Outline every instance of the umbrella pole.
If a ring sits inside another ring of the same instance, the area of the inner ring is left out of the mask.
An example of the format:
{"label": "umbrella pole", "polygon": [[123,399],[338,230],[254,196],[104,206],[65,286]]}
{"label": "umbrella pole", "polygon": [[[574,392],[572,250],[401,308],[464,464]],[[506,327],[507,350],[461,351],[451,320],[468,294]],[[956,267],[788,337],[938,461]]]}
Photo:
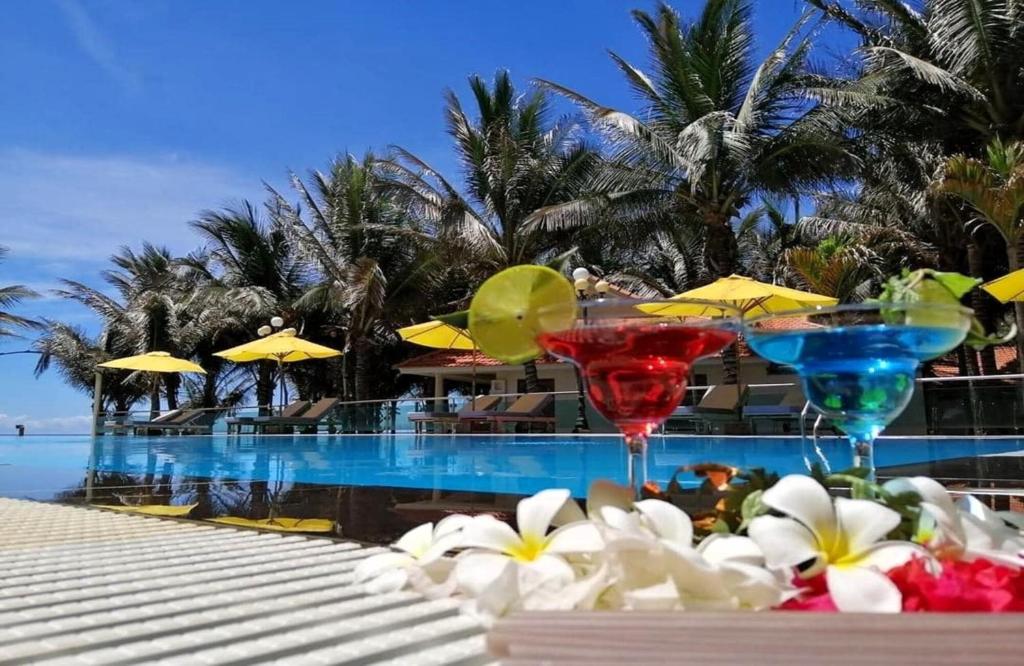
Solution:
{"label": "umbrella pole", "polygon": [[279,390],[279,414],[283,412],[284,406],[284,385],[283,362],[281,357],[277,358],[279,374],[278,372]]}
{"label": "umbrella pole", "polygon": [[102,373],[98,369],[95,373],[94,384],[94,393],[92,414],[93,416],[93,425],[92,432],[94,436],[102,434],[102,428],[99,422],[102,401],[103,379]]}
{"label": "umbrella pole", "polygon": [[475,410],[476,406],[475,401],[477,393],[477,348],[474,341],[472,355],[472,382],[471,405],[471,410]]}

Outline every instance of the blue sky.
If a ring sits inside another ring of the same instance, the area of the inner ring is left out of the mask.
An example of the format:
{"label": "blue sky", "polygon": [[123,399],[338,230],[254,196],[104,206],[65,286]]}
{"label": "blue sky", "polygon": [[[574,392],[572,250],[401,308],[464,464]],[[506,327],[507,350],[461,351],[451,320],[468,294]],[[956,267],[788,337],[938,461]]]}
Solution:
{"label": "blue sky", "polygon": [[[269,0],[39,0],[7,4],[0,28],[0,86],[5,92],[0,108],[0,243],[12,251],[0,268],[0,284],[23,283],[45,293],[63,276],[99,286],[98,272],[119,245],[138,246],[144,238],[184,253],[198,244],[186,224],[199,211],[246,198],[261,200],[261,180],[283,186],[287,171],[322,167],[336,152],[361,152],[400,143],[454,178],[458,176],[442,125],[442,92],[447,86],[464,95],[466,76],[508,68],[520,85],[537,76],[565,84],[611,106],[633,109],[628,89],[605,54],[608,48],[643,66],[645,44],[629,15],[630,8],[653,9],[648,0],[399,1]],[[0,434],[12,432],[15,423],[27,423],[30,432],[84,432],[90,399],[64,386],[55,371],[33,379],[34,355],[0,356]],[[755,0],[759,48],[764,52],[778,42],[802,11],[797,0]],[[20,307],[20,314],[61,319],[95,330],[98,323],[84,310],[48,296]],[[692,15],[700,0],[677,0],[675,7]],[[0,352],[26,348],[27,341],[0,341]]]}

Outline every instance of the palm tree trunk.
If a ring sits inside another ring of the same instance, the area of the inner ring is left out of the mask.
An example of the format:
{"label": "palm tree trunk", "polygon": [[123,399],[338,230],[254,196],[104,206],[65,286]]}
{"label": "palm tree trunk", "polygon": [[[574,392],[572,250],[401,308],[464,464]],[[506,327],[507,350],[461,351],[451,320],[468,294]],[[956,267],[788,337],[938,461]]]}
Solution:
{"label": "palm tree trunk", "polygon": [[201,407],[210,408],[215,407],[217,402],[216,389],[216,372],[209,372],[204,378],[204,382]]}
{"label": "palm tree trunk", "polygon": [[259,409],[259,415],[266,416],[270,414],[270,407],[273,401],[273,387],[272,365],[267,361],[258,361],[258,370],[256,390],[256,398]]}
{"label": "palm tree trunk", "polygon": [[[736,236],[730,224],[728,217],[717,212],[705,213],[705,263],[710,275],[715,278],[724,277],[735,273],[738,265],[739,251]],[[737,344],[731,344],[722,351],[723,375],[723,384],[738,384],[739,368]]]}
{"label": "palm tree trunk", "polygon": [[180,376],[173,373],[167,373],[164,378],[164,382],[167,406],[170,411],[178,408],[178,397],[177,393],[180,382]]}
{"label": "palm tree trunk", "polygon": [[342,357],[345,365],[344,370],[344,375],[343,392],[346,400],[353,400],[355,381],[355,364],[349,356],[354,352],[354,347],[350,346],[349,352]]}
{"label": "palm tree trunk", "polygon": [[150,403],[150,421],[155,420],[160,414],[160,383],[158,378],[154,378],[151,384],[149,397]]}
{"label": "palm tree trunk", "polygon": [[326,388],[327,393],[320,397],[329,396],[339,396],[343,399],[347,398],[346,392],[345,361],[345,354],[338,358],[328,360],[329,366],[331,370],[330,375],[330,379]]}
{"label": "palm tree trunk", "polygon": [[737,343],[733,343],[726,347],[722,352],[723,376],[723,384],[732,385],[737,384],[739,380],[739,359],[737,347]]}
{"label": "palm tree trunk", "polygon": [[[971,291],[971,306],[979,320],[989,331],[995,319],[992,306],[992,298],[979,288]],[[973,374],[993,374],[997,373],[997,368],[994,349],[990,345],[977,354],[972,350],[965,350],[969,358],[976,356],[980,358],[980,368],[976,368],[979,360],[975,359],[973,364],[968,360],[969,366],[974,366]],[[976,239],[972,239],[967,248],[968,271],[971,277],[983,279],[984,275],[983,251]]]}
{"label": "palm tree trunk", "polygon": [[355,342],[353,346],[356,355],[355,362],[355,396],[356,400],[371,400],[370,377],[370,343],[367,339],[360,337]]}
{"label": "palm tree trunk", "polygon": [[715,278],[729,276],[737,270],[739,253],[736,236],[730,224],[730,219],[726,216],[717,212],[705,213],[705,263],[710,275]]}
{"label": "palm tree trunk", "polygon": [[[1016,338],[1017,354],[1018,372],[1024,371],[1024,302],[1019,301],[1015,301],[1014,306],[1015,318],[1017,326],[1017,334]],[[1009,268],[1009,272],[1014,272],[1020,268],[1020,263],[1018,251],[1019,248],[1015,244],[1007,243],[1007,255]]]}
{"label": "palm tree trunk", "polygon": [[536,393],[540,391],[539,381],[537,368],[535,360],[530,360],[523,364],[525,377],[526,393]]}

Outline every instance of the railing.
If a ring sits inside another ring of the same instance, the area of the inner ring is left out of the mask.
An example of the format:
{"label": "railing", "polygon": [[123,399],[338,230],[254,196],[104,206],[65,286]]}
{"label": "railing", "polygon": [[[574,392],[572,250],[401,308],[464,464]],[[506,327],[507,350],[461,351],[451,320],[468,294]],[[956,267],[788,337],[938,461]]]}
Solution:
{"label": "railing", "polygon": [[[1024,374],[970,377],[922,378],[917,380],[920,387],[904,414],[886,430],[888,435],[1015,435],[1024,432]],[[453,414],[466,407],[471,396],[415,397],[341,402],[315,424],[300,424],[279,430],[340,433],[397,433],[417,430],[412,414],[429,412]],[[548,392],[553,398],[544,414],[555,417],[556,431],[616,432],[614,428],[587,404],[580,419],[580,400],[576,391]],[[279,414],[280,406],[247,405],[228,408],[209,408],[200,411],[210,415],[201,420],[214,432],[227,432],[229,424]],[[746,428],[758,434],[800,434],[818,414],[807,405],[798,419],[766,423],[746,422],[737,414],[740,434]],[[127,412],[102,415],[98,427],[107,432],[125,432],[149,421],[150,410],[138,409]],[[746,384],[748,395],[790,388],[796,384],[796,377],[789,381]],[[708,386],[691,386],[682,404],[691,406],[699,403]],[[499,394],[502,401],[499,409],[506,407],[521,394]],[[670,421],[666,432],[687,431],[683,425]],[[822,424],[819,420],[813,424],[815,433]]]}

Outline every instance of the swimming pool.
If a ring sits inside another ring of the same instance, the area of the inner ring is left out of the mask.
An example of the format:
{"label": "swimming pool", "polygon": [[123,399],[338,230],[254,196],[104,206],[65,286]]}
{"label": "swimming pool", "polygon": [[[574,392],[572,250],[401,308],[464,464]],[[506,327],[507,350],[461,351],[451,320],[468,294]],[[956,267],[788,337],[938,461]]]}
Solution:
{"label": "swimming pool", "polygon": [[[60,436],[0,437],[0,496],[55,500],[81,489],[100,476],[111,484],[148,486],[200,479],[221,483],[273,482],[280,487],[299,484],[474,492],[521,495],[552,487],[565,487],[581,498],[592,480],[602,478],[624,481],[625,452],[617,436],[558,436],[423,435],[376,435],[148,437],[118,437]],[[803,448],[798,437],[722,437],[668,436],[651,438],[649,478],[664,484],[680,466],[704,462],[718,462],[746,468],[762,466],[780,473],[804,471]],[[1024,449],[1024,438],[880,438],[876,451],[879,468],[922,462],[997,454]],[[837,469],[849,465],[848,445],[839,439],[824,439],[821,447]],[[698,482],[693,476],[681,478],[685,485]]]}

